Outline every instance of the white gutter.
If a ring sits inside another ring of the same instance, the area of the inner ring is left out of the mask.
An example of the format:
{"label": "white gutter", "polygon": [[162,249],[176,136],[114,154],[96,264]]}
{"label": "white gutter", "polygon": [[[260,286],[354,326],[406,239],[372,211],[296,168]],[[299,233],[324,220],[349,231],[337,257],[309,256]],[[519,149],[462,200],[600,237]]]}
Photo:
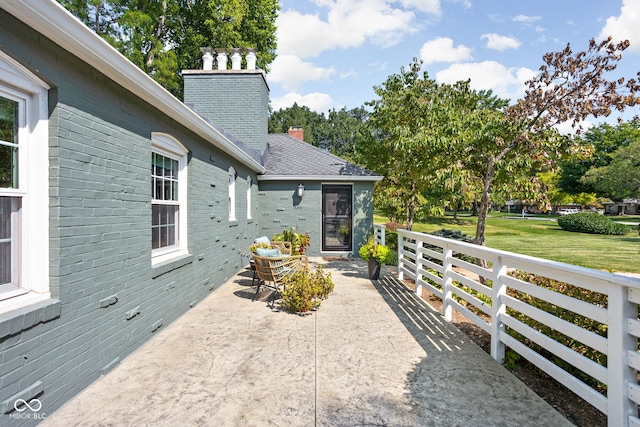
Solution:
{"label": "white gutter", "polygon": [[339,175],[258,175],[257,177],[258,181],[334,181],[357,182],[374,182],[381,181],[385,178],[381,176],[361,176]]}
{"label": "white gutter", "polygon": [[54,0],[0,0],[0,7],[36,31],[50,39],[61,47],[95,68],[121,86],[186,127],[225,153],[240,161],[255,172],[264,173],[266,169],[219,132],[203,119],[127,59],[114,48],[92,31]]}

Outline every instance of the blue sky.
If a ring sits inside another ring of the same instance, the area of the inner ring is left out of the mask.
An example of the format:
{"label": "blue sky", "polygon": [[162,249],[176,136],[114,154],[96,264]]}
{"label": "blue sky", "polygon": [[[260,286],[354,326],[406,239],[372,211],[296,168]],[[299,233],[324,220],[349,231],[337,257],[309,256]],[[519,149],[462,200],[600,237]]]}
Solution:
{"label": "blue sky", "polygon": [[569,42],[575,51],[586,49],[589,39],[611,34],[617,39],[630,39],[631,47],[626,51],[618,71],[628,77],[635,77],[640,67],[640,0],[634,0],[359,0],[282,0],[278,21],[278,54],[267,77],[270,86],[272,106],[276,110],[290,106],[295,102],[318,112],[325,112],[332,108],[355,108],[376,97],[372,87],[381,84],[389,75],[397,73],[415,57],[422,59],[430,76],[441,82],[451,83],[469,78],[476,89],[491,89],[501,97],[515,99],[522,95],[524,82],[536,74],[545,52],[562,50]]}

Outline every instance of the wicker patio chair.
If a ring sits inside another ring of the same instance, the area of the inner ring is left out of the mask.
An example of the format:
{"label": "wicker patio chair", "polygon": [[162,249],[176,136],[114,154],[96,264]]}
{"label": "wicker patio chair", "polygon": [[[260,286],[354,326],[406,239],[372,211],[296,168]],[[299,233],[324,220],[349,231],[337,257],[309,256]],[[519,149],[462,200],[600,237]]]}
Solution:
{"label": "wicker patio chair", "polygon": [[282,255],[291,255],[291,242],[277,241],[273,241],[273,239],[270,243],[272,247],[279,249]]}
{"label": "wicker patio chair", "polygon": [[[291,254],[291,242],[273,241],[272,239],[269,243],[271,247],[279,250],[282,255],[287,255],[287,256]],[[252,256],[249,261],[251,262],[249,267],[252,272],[253,270],[252,286],[254,286],[255,282],[258,278],[253,257],[256,254],[252,254]]]}
{"label": "wicker patio chair", "polygon": [[282,291],[283,279],[291,275],[308,267],[308,258],[305,256],[290,256],[268,257],[259,256],[254,254],[253,257],[256,273],[258,277],[258,285],[253,300],[256,299],[261,287],[264,286],[274,289],[272,305],[276,298],[278,292]]}

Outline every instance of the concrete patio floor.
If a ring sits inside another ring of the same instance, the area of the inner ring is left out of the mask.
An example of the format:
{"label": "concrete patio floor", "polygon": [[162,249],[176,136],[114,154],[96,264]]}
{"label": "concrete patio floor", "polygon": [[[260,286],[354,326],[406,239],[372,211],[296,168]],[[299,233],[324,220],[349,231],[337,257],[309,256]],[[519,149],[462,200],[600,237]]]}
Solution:
{"label": "concrete patio floor", "polygon": [[124,360],[120,364],[46,419],[43,426],[339,426],[559,426],[571,424],[505,369],[496,363],[462,333],[401,284],[388,272],[378,281],[368,281],[364,262],[350,260],[325,262],[325,269],[332,272],[336,290],[317,311],[305,317],[268,308],[265,294],[257,301],[252,301],[251,273],[246,271],[234,277]]}

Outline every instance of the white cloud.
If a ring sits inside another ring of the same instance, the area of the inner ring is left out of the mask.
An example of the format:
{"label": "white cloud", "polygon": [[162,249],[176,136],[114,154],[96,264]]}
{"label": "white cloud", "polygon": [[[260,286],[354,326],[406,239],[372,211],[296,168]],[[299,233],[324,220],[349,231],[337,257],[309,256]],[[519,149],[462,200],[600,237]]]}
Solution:
{"label": "white cloud", "polygon": [[338,76],[342,79],[348,78],[355,77],[359,75],[358,71],[354,70],[355,69],[351,69],[345,72],[343,72]]}
{"label": "white cloud", "polygon": [[305,81],[309,81],[326,80],[336,73],[335,67],[325,68],[316,66],[312,63],[303,61],[298,57],[294,55],[278,55],[270,66],[271,70],[267,77],[269,82],[279,83],[286,91],[298,91]]}
{"label": "white cloud", "polygon": [[409,8],[414,8],[421,12],[433,14],[437,15],[441,13],[440,6],[440,0],[401,0],[402,5]]}
{"label": "white cloud", "polygon": [[541,19],[543,19],[539,16],[529,16],[520,14],[512,18],[513,21],[527,24],[531,24]]}
{"label": "white cloud", "polygon": [[467,9],[471,9],[472,5],[472,4],[470,0],[449,0],[450,2],[457,3],[461,3],[464,8]]}
{"label": "white cloud", "polygon": [[568,120],[570,121],[563,122],[556,125],[555,128],[560,134],[569,135],[577,134],[576,133],[580,126],[583,132],[585,132],[596,124],[587,120],[579,122],[575,127],[572,126],[573,120]]}
{"label": "white cloud", "polygon": [[[339,48],[343,49],[357,47],[369,42],[384,47],[390,47],[398,44],[406,34],[415,34],[423,24],[417,21],[415,11],[439,14],[439,0],[315,0],[316,5],[327,8],[326,20],[318,14],[303,14],[294,10],[287,10],[280,13],[276,21],[278,42],[278,53],[283,54],[293,54],[305,59],[316,56],[324,51]],[[398,2],[406,8],[394,7]]]}
{"label": "white cloud", "polygon": [[631,43],[629,49],[634,52],[640,53],[640,34],[637,30],[640,25],[640,3],[636,0],[623,0],[619,17],[613,16],[608,18],[599,36],[600,39],[605,39],[611,35],[615,41],[629,40]]}
{"label": "white cloud", "polygon": [[507,98],[514,101],[524,95],[524,82],[534,77],[536,73],[532,70],[527,68],[507,68],[504,65],[494,61],[483,61],[485,62],[453,64],[446,69],[436,73],[436,80],[442,83],[452,84],[458,81],[471,79],[471,88],[478,90],[487,90],[491,89],[497,95],[502,98]]}
{"label": "white cloud", "polygon": [[494,33],[488,33],[481,36],[481,39],[486,39],[487,41],[486,48],[495,50],[502,51],[509,49],[517,49],[522,43],[517,39],[512,37],[504,36]]}
{"label": "white cloud", "polygon": [[306,106],[310,109],[319,113],[327,112],[330,108],[334,108],[333,102],[333,98],[329,95],[325,93],[311,93],[304,95],[297,93],[286,93],[283,97],[271,99],[271,105],[274,111],[290,107],[296,102],[299,106]]}
{"label": "white cloud", "polygon": [[453,46],[453,40],[450,38],[441,37],[425,42],[420,51],[420,57],[425,64],[429,64],[439,62],[457,62],[472,60],[471,49],[463,45]]}

